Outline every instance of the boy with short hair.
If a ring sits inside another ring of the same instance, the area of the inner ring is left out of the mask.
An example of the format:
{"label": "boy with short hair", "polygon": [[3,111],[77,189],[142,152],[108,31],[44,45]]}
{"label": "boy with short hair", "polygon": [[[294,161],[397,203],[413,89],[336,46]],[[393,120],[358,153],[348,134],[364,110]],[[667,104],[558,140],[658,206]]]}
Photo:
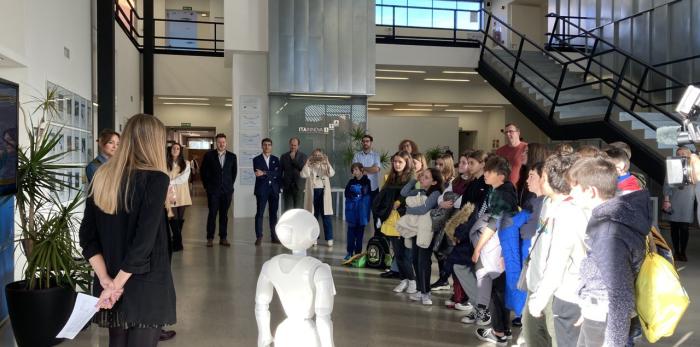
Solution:
{"label": "boy with short hair", "polygon": [[617,188],[624,193],[631,191],[636,191],[641,189],[638,179],[630,173],[630,157],[624,149],[612,147],[605,151],[611,162],[615,165],[618,177],[617,180]]}
{"label": "boy with short hair", "polygon": [[649,205],[649,193],[644,189],[617,196],[618,172],[616,165],[611,161],[601,158],[582,158],[569,171],[568,179],[571,186],[571,195],[577,205],[591,212],[586,231],[586,242],[587,254],[580,265],[581,287],[579,292],[582,322],[578,346],[623,346],[627,343],[630,324],[630,318],[635,314],[635,279],[645,255],[645,240],[651,226],[651,215]]}
{"label": "boy with short hair", "polygon": [[[475,236],[472,240],[474,244],[474,252],[472,258],[476,271],[479,296],[477,300],[477,313],[485,309],[481,304],[485,296],[484,291],[490,291],[490,315],[492,328],[478,328],[475,333],[480,340],[505,346],[510,332],[510,312],[505,305],[505,287],[506,283],[500,244],[496,233],[502,228],[505,228],[512,224],[512,217],[517,211],[517,198],[514,184],[507,179],[510,175],[510,165],[504,157],[494,156],[488,159],[484,167],[484,175],[485,183],[491,186],[492,190],[486,200],[485,205],[480,210],[490,215],[486,223],[480,230],[480,234]],[[482,321],[477,321],[477,325],[485,325]]]}
{"label": "boy with short hair", "polygon": [[347,253],[343,260],[347,261],[355,256],[362,253],[364,229],[369,220],[371,183],[369,179],[363,172],[363,164],[355,162],[350,167],[352,176],[348,182],[345,189],[345,214],[347,225]]}

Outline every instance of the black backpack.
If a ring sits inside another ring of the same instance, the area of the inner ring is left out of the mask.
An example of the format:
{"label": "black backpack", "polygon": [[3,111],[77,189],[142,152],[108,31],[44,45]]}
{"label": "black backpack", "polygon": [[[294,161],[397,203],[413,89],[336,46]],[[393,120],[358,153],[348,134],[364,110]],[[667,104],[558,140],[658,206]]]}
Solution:
{"label": "black backpack", "polygon": [[366,249],[367,261],[366,266],[373,268],[378,268],[383,269],[387,268],[391,266],[392,257],[390,253],[389,243],[386,237],[382,235],[375,235],[368,241]]}

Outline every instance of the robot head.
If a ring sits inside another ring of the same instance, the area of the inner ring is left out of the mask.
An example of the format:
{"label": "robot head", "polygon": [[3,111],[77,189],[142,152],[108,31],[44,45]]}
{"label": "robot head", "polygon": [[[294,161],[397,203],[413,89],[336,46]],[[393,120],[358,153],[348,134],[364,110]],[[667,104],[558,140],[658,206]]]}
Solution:
{"label": "robot head", "polygon": [[304,251],[312,246],[314,241],[319,237],[320,229],[317,219],[309,211],[302,209],[293,209],[287,211],[281,216],[276,225],[276,233],[281,243],[287,248],[293,251]]}

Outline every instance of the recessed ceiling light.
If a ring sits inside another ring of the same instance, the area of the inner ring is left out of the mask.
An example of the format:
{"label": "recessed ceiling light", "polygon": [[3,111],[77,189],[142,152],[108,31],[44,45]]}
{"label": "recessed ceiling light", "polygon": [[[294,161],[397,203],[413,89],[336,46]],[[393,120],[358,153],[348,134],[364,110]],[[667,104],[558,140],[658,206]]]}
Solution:
{"label": "recessed ceiling light", "polygon": [[197,103],[179,102],[165,102],[164,105],[180,105],[199,106],[210,106],[210,104],[208,103]]}
{"label": "recessed ceiling light", "polygon": [[227,107],[231,107],[232,105],[233,104],[228,104],[228,103],[223,106]]}
{"label": "recessed ceiling light", "polygon": [[386,72],[390,72],[409,73],[420,73],[418,74],[426,73],[426,71],[414,70],[408,70],[390,69],[376,69],[376,71]]}
{"label": "recessed ceiling light", "polygon": [[395,108],[394,111],[432,111],[432,109],[426,108]]}
{"label": "recessed ceiling light", "polygon": [[467,109],[447,109],[444,111],[449,112],[471,112],[478,113],[483,112],[483,110]]}
{"label": "recessed ceiling light", "polygon": [[159,99],[164,100],[193,100],[208,101],[209,99],[210,98],[196,97],[158,97]]}
{"label": "recessed ceiling light", "polygon": [[456,82],[468,82],[471,80],[465,79],[458,79],[440,78],[426,78],[423,80],[430,81],[437,81]]}
{"label": "recessed ceiling light", "polygon": [[395,104],[389,103],[368,103],[368,106],[392,106]]}
{"label": "recessed ceiling light", "polygon": [[449,74],[463,74],[478,75],[478,72],[474,71],[457,71],[445,70],[447,71],[442,71],[442,73]]}
{"label": "recessed ceiling light", "polygon": [[202,18],[203,17],[207,17],[209,15],[206,13],[201,13]]}
{"label": "recessed ceiling light", "polygon": [[497,105],[463,105],[463,107],[468,107],[489,108],[503,108],[503,106]]}
{"label": "recessed ceiling light", "polygon": [[434,105],[432,104],[408,104],[408,106],[425,107],[431,107]]}
{"label": "recessed ceiling light", "polygon": [[435,104],[432,106],[439,107],[447,107],[450,105],[448,104]]}
{"label": "recessed ceiling light", "polygon": [[375,79],[386,80],[407,80],[410,78],[406,77],[399,77],[381,76],[376,76]]}
{"label": "recessed ceiling light", "polygon": [[340,98],[347,99],[351,98],[350,96],[346,95],[336,95],[316,94],[289,94],[289,96],[296,97],[302,97],[323,98]]}
{"label": "recessed ceiling light", "polygon": [[378,111],[382,109],[380,108],[374,108],[371,107],[367,108],[367,110],[372,111]]}

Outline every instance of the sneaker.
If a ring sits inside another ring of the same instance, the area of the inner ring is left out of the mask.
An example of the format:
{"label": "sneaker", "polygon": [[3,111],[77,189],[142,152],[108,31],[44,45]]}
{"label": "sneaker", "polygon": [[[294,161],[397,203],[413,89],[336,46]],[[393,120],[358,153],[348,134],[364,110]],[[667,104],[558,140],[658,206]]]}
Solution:
{"label": "sneaker", "polygon": [[512,326],[517,327],[522,327],[522,322],[521,317],[515,317],[512,321]]}
{"label": "sneaker", "polygon": [[464,303],[458,303],[454,304],[454,308],[457,310],[463,311],[470,312],[474,311],[476,309],[468,302]]}
{"label": "sneaker", "polygon": [[409,294],[409,299],[412,301],[421,301],[422,299],[422,294],[419,292],[417,292],[410,295]]}
{"label": "sneaker", "polygon": [[417,288],[416,281],[414,280],[409,280],[408,282],[408,286],[405,293],[412,294],[417,292]]}
{"label": "sneaker", "polygon": [[329,247],[333,247],[334,241],[332,240],[328,240],[327,242],[327,246]]}
{"label": "sneaker", "polygon": [[394,292],[399,293],[403,292],[408,286],[408,282],[410,282],[406,279],[402,280],[401,281],[393,290]]}
{"label": "sneaker", "polygon": [[513,339],[512,332],[509,328],[504,334],[504,336],[507,340],[511,340]]}
{"label": "sneaker", "polygon": [[430,292],[425,294],[421,294],[421,301],[422,305],[433,305]]}
{"label": "sneaker", "polygon": [[447,282],[436,282],[431,285],[431,291],[446,291],[451,289],[451,287],[449,283]]}
{"label": "sneaker", "polygon": [[496,336],[491,328],[478,328],[475,333],[478,339],[482,341],[493,343],[499,346],[507,346],[507,339],[505,336],[501,337]]}
{"label": "sneaker", "polygon": [[342,259],[345,261],[347,261],[352,258],[353,255],[351,254],[346,254],[346,256]]}
{"label": "sneaker", "polygon": [[456,304],[455,303],[452,299],[448,299],[444,301],[444,305],[449,308],[454,308]]}
{"label": "sneaker", "polygon": [[465,324],[475,324],[481,326],[486,326],[490,324],[491,320],[490,314],[487,309],[483,308],[476,308],[475,310],[469,313],[461,319],[461,322]]}

